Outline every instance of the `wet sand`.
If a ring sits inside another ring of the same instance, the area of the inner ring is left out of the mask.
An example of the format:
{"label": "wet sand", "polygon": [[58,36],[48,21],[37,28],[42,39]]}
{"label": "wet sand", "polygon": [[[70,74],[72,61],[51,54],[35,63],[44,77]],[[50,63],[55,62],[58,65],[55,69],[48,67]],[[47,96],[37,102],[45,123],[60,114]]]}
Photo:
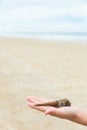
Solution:
{"label": "wet sand", "polygon": [[72,101],[73,105],[75,105],[82,109],[82,110],[87,111],[87,98],[86,100],[87,94],[87,44],[85,43],[62,43],[53,41],[37,40],[32,39],[12,38],[0,38],[0,129],[3,130],[78,130],[76,129],[82,130],[86,130],[87,128],[69,121],[63,120],[53,117],[49,116],[45,116],[44,114],[32,109],[28,108],[26,101],[26,96],[31,96],[32,95],[40,97],[44,97],[52,99],[59,99],[64,97],[68,98]]}

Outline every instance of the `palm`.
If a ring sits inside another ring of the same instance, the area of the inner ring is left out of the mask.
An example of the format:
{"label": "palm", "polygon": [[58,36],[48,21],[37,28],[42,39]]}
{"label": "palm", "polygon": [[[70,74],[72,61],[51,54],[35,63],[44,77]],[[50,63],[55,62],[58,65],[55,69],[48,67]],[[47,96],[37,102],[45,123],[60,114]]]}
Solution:
{"label": "palm", "polygon": [[77,111],[77,108],[73,106],[69,107],[64,107],[58,108],[46,106],[40,106],[38,107],[33,105],[39,103],[48,102],[49,100],[48,99],[44,99],[35,97],[27,97],[28,105],[28,106],[32,108],[40,111],[46,113],[44,114],[49,114],[53,116],[55,116],[61,118],[69,119],[76,115]]}

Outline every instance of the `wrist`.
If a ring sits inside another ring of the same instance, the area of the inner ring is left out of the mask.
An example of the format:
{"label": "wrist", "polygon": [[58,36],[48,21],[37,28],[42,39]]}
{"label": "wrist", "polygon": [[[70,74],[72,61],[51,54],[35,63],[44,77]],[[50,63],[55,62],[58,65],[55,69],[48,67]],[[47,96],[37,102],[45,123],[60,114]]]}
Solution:
{"label": "wrist", "polygon": [[78,110],[74,116],[72,117],[71,121],[75,122],[79,124],[87,126],[87,113],[83,112],[79,110]]}

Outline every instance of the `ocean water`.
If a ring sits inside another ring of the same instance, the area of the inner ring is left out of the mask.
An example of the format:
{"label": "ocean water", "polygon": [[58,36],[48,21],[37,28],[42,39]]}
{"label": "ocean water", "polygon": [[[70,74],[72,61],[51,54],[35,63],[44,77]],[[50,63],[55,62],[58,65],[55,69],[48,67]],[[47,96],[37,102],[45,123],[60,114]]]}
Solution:
{"label": "ocean water", "polygon": [[64,33],[66,34],[62,33],[64,34],[58,33],[59,34],[55,33],[29,33],[25,32],[27,33],[21,32],[17,32],[13,33],[15,32],[9,33],[7,33],[3,32],[5,33],[0,33],[0,36],[3,37],[13,37],[17,38],[15,37],[20,38],[31,38],[35,39],[33,38],[38,39],[48,40],[63,41],[74,41],[81,42],[79,41],[83,42],[81,41],[86,42],[87,42],[87,34],[85,33],[86,34],[82,33],[76,33],[78,34],[69,33]]}

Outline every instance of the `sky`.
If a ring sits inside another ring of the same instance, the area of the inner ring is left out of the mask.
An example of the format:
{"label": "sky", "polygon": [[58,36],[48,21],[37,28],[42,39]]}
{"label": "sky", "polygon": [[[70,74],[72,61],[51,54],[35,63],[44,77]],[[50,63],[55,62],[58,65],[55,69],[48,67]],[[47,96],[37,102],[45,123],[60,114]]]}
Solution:
{"label": "sky", "polygon": [[87,33],[87,0],[60,0],[62,1],[58,0],[0,0],[0,33],[10,33],[14,32],[35,33]]}

